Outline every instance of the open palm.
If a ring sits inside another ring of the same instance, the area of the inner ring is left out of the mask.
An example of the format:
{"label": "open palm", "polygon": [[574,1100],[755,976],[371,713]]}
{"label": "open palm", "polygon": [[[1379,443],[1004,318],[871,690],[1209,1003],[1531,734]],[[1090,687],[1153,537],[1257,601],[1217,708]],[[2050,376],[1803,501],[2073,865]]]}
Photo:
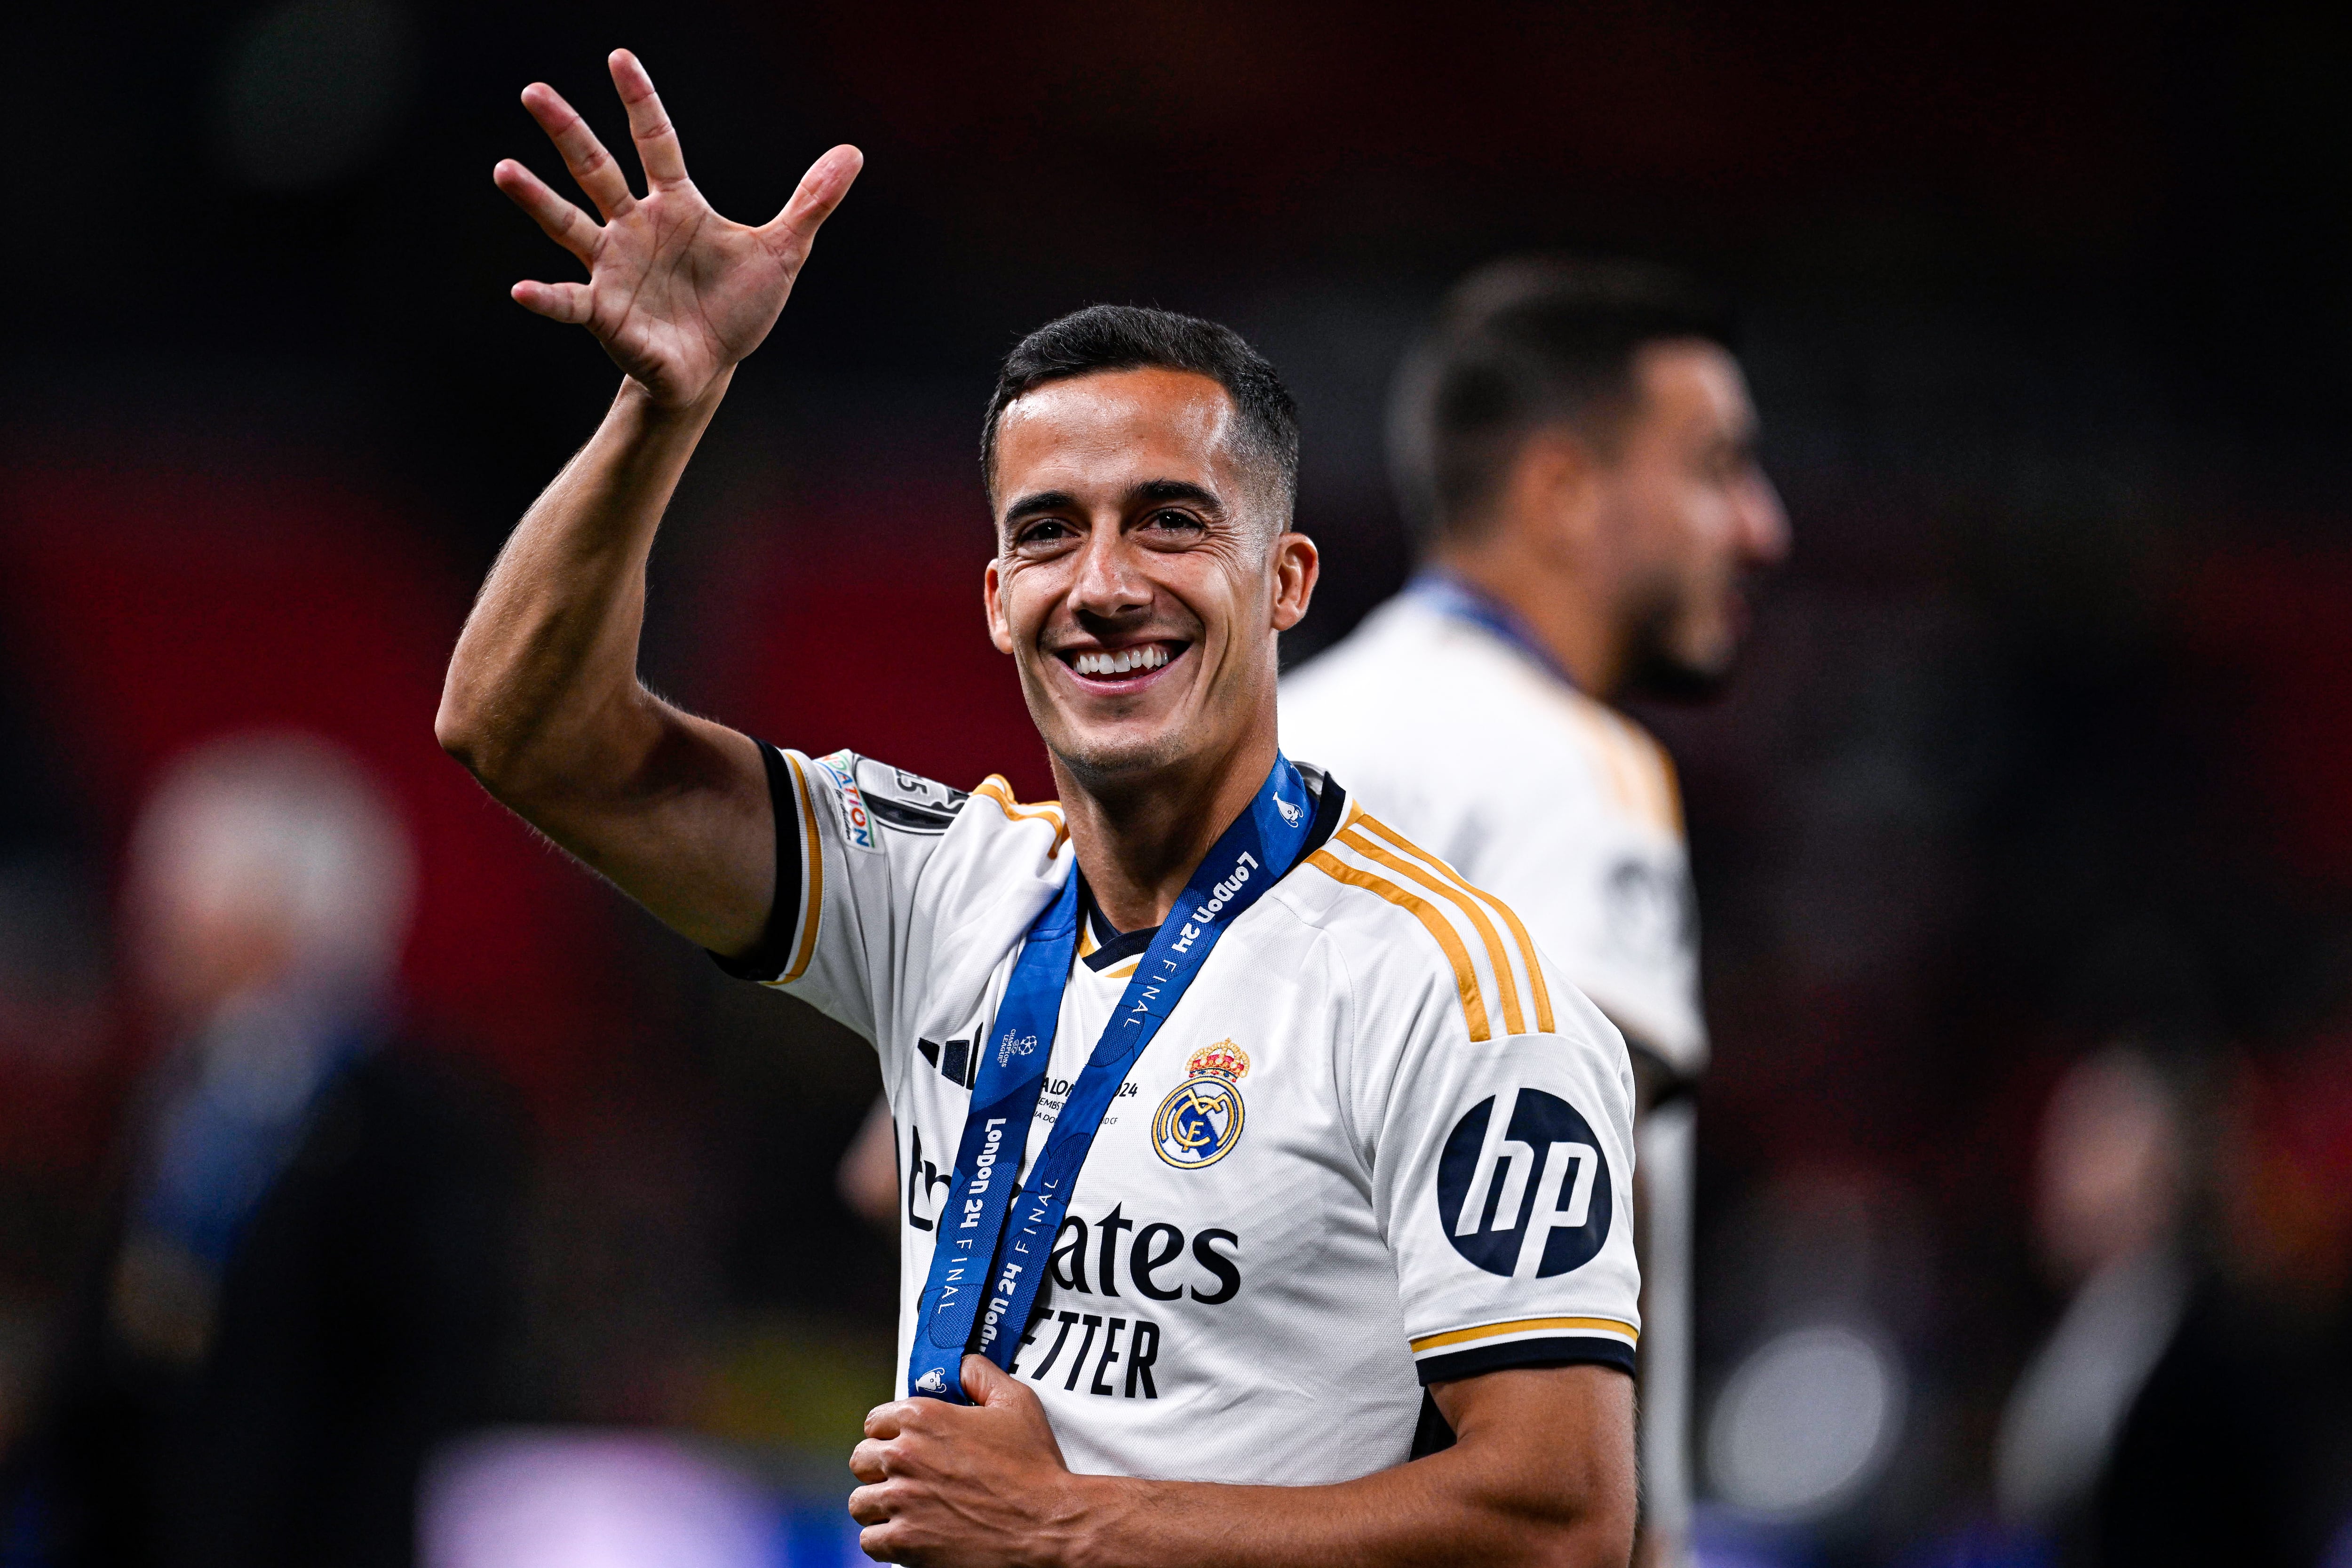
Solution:
{"label": "open palm", "polygon": [[745,226],[716,214],[687,175],[679,142],[642,65],[625,49],[608,58],[613,79],[625,106],[647,185],[644,197],[634,196],[619,166],[577,112],[544,82],[525,89],[522,102],[556,145],[572,176],[604,218],[600,225],[513,159],[500,162],[493,174],[497,185],[590,270],[587,283],[520,282],[511,289],[515,300],[541,315],[588,328],[619,366],[667,406],[698,400],[722,373],[759,347],[778,318],[821,224],[840,202],[863,163],[856,148],[837,145],[812,164],[782,211],[764,226]]}

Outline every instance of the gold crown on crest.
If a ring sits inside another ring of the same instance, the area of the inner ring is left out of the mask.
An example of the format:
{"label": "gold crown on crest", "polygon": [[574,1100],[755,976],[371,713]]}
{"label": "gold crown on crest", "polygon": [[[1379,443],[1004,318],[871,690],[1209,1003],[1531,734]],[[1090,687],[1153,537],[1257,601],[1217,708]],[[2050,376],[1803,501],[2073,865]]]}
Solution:
{"label": "gold crown on crest", "polygon": [[1229,1038],[1195,1051],[1187,1061],[1188,1076],[1213,1074],[1235,1080],[1246,1075],[1250,1067],[1249,1055]]}

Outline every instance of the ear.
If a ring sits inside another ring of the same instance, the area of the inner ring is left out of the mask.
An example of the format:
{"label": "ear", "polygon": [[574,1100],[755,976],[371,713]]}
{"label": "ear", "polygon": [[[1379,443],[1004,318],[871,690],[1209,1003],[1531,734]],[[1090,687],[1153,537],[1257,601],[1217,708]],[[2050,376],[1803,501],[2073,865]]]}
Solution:
{"label": "ear", "polygon": [[1012,656],[1014,647],[1008,613],[1003,598],[999,562],[992,558],[985,568],[983,581],[983,602],[991,640],[1000,653]]}
{"label": "ear", "polygon": [[1319,553],[1312,540],[1301,532],[1286,531],[1277,536],[1271,547],[1273,575],[1272,625],[1276,632],[1286,631],[1297,625],[1307,615],[1319,574]]}
{"label": "ear", "polygon": [[1600,547],[1603,515],[1603,466],[1591,446],[1571,431],[1557,427],[1535,432],[1527,438],[1512,466],[1506,498],[1507,516],[1522,532],[1526,542],[1538,552],[1579,564],[1589,564]]}

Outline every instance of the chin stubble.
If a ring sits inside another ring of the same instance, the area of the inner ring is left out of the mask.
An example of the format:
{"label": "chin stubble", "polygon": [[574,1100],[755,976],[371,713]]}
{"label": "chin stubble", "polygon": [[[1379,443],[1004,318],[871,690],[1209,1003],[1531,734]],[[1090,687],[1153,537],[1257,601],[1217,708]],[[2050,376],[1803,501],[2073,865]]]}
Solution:
{"label": "chin stubble", "polygon": [[1710,666],[1694,662],[1677,651],[1675,633],[1685,613],[1677,596],[1664,595],[1634,619],[1628,645],[1622,695],[1676,702],[1702,702],[1719,694],[1729,679],[1735,663],[1732,649]]}

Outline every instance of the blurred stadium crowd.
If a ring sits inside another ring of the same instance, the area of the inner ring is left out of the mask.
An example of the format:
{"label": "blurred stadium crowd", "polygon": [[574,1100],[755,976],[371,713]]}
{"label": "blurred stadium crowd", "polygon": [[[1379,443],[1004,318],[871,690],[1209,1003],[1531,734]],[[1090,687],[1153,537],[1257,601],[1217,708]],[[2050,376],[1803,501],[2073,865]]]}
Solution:
{"label": "blurred stadium crowd", "polygon": [[[1231,321],[1280,365],[1303,405],[1302,522],[1324,546],[1326,584],[1288,658],[1328,646],[1410,568],[1379,447],[1388,373],[1438,291],[1472,263],[1529,246],[1670,254],[1738,289],[1770,469],[1799,539],[1726,700],[1643,712],[1683,770],[1717,1058],[1701,1105],[1698,1454],[1710,1565],[2178,1561],[2352,1564],[2352,545],[2340,370],[2352,342],[2352,163],[2342,155],[2343,23],[2287,10],[2003,7],[1929,16],[1828,4],[1774,18],[1706,6],[1353,8],[715,8],[693,22],[625,10],[301,0],[257,8],[92,7],[24,20],[18,115],[39,146],[16,171],[0,481],[0,1563],[45,1563],[68,1518],[130,1531],[98,1562],[240,1562],[238,1508],[301,1490],[323,1444],[352,1452],[351,1500],[315,1497],[323,1561],[405,1562],[421,1452],[425,1555],[436,1563],[838,1561],[842,1455],[890,1379],[891,1251],[832,1190],[877,1083],[866,1047],[790,1001],[735,986],[506,817],[434,746],[430,717],[469,584],[611,390],[595,350],[506,301],[541,245],[488,184],[495,157],[540,154],[514,91],[542,76],[603,115],[598,59],[625,41],[652,64],[716,205],[766,213],[816,149],[856,140],[869,170],[688,479],[656,562],[649,679],[699,710],[816,751],[849,744],[962,784],[992,771],[1046,794],[1045,762],[978,612],[987,535],[971,453],[992,362],[1019,330],[1095,298],[1160,303]],[[353,1373],[333,1324],[414,1352]]]}

